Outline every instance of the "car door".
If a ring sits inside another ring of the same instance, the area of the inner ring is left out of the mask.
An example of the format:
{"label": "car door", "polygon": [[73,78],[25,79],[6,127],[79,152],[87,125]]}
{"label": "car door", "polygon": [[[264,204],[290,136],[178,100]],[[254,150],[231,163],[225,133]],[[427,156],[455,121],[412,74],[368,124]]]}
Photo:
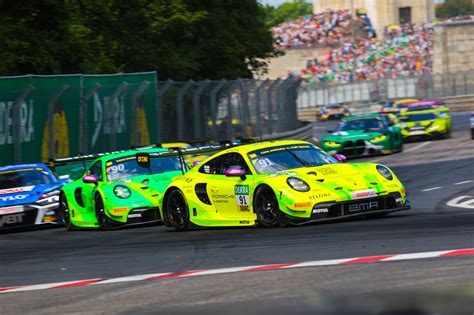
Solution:
{"label": "car door", "polygon": [[[212,204],[217,212],[222,216],[229,219],[254,220],[254,215],[251,204],[253,176],[247,164],[243,158],[239,153],[228,153],[215,158],[204,165],[200,169],[201,173],[207,174],[207,191]],[[230,177],[225,175],[225,171],[232,167],[239,167],[245,170],[245,176],[239,177]]]}
{"label": "car door", "polygon": [[[85,208],[90,212],[94,212],[94,198],[98,185],[91,183],[83,183],[82,192],[82,196]],[[89,168],[88,175],[94,175],[98,179],[98,183],[102,182],[103,176],[102,161],[99,160],[95,163]]]}

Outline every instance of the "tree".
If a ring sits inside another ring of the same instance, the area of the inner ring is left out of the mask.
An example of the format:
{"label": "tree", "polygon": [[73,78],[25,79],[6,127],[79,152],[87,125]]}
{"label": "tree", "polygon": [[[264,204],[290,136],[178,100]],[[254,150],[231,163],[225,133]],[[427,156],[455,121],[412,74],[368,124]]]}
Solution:
{"label": "tree", "polygon": [[282,4],[276,8],[272,6],[267,5],[265,6],[267,25],[270,27],[275,26],[288,21],[294,20],[301,16],[311,14],[313,13],[313,8],[311,3],[305,0],[293,0],[290,2],[286,2]]}
{"label": "tree", "polygon": [[452,17],[470,15],[474,15],[474,5],[471,0],[447,0],[436,9],[436,14],[437,18],[444,19]]}

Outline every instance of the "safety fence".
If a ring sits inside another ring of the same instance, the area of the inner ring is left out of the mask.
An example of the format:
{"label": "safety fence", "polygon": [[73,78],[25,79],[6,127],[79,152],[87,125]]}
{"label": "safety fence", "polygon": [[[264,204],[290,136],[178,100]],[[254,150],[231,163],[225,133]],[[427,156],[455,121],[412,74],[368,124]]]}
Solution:
{"label": "safety fence", "polygon": [[155,72],[106,75],[77,75],[0,77],[0,165],[15,163],[46,161],[53,158],[124,149],[132,147],[167,142],[184,142],[193,143],[243,137],[262,137],[297,129],[301,127],[297,119],[297,91],[301,80],[273,80],[191,81],[171,81],[159,82]]}
{"label": "safety fence", "polygon": [[334,84],[307,82],[302,83],[298,92],[298,108],[301,109],[341,103],[350,104],[354,106],[366,104],[381,103],[396,99],[405,98],[435,99],[456,96],[474,94],[474,70],[470,70],[462,72],[441,74],[429,74],[417,76],[400,77],[391,79],[382,80],[364,81],[352,83],[340,84]]}

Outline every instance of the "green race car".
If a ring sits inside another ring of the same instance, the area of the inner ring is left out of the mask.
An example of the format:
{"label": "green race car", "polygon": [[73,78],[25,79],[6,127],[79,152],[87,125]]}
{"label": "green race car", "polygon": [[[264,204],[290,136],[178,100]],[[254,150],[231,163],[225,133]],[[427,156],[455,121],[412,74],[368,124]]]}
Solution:
{"label": "green race car", "polygon": [[[155,159],[144,167],[136,161],[136,153],[143,152],[168,152],[168,149],[155,148],[144,150],[129,150],[124,152],[112,154],[103,154],[92,162],[83,177],[66,185],[61,189],[60,198],[60,213],[67,229],[80,228],[93,228],[106,230],[128,224],[135,224],[152,222],[161,220],[159,209],[159,200],[168,183],[177,175],[182,175],[183,169],[188,169],[177,156],[172,156],[161,159]],[[76,162],[81,160],[90,159],[90,156],[58,160],[56,163]]]}
{"label": "green race car", "polygon": [[451,133],[451,118],[447,113],[447,111],[438,109],[430,109],[432,110],[408,111],[400,113],[400,126],[403,139],[412,140],[420,140],[438,137],[443,138],[449,138]]}
{"label": "green race car", "polygon": [[[364,215],[382,215],[390,212],[409,209],[409,205],[404,186],[390,169],[385,166],[377,164],[344,164],[312,144],[304,141],[293,141],[287,140],[245,144],[228,147],[190,170],[185,175],[176,177],[168,186],[162,199],[160,209],[165,225],[180,230],[186,230],[194,226],[213,227],[250,226],[258,224],[269,227],[290,224],[298,224]],[[149,159],[160,158],[160,154],[149,153]]]}
{"label": "green race car", "polygon": [[346,117],[341,120],[332,134],[322,137],[322,149],[331,154],[342,154],[349,157],[357,157],[384,154],[388,154],[396,152],[401,152],[403,149],[403,145],[400,127],[394,124],[385,114],[369,114]]}

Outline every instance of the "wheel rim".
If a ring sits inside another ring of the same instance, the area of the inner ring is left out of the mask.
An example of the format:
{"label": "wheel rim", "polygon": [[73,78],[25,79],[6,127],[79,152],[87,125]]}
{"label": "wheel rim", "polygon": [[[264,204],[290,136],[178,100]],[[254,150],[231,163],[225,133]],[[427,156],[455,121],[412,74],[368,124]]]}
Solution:
{"label": "wheel rim", "polygon": [[61,212],[63,223],[66,226],[68,226],[70,221],[69,216],[69,211],[68,206],[66,201],[63,196],[63,198],[61,198],[60,206],[61,208]]}
{"label": "wheel rim", "polygon": [[106,220],[104,208],[102,200],[99,198],[97,198],[96,201],[96,208],[95,206],[96,212],[96,217],[100,226],[100,227],[104,227],[106,224]]}
{"label": "wheel rim", "polygon": [[167,207],[169,216],[169,220],[170,220],[173,226],[182,226],[185,224],[186,220],[186,205],[184,199],[177,193],[173,193],[170,197]]}
{"label": "wheel rim", "polygon": [[263,189],[259,194],[259,199],[258,197],[256,206],[260,219],[266,224],[272,224],[277,220],[278,216],[279,208],[274,195],[272,191],[268,189]]}

